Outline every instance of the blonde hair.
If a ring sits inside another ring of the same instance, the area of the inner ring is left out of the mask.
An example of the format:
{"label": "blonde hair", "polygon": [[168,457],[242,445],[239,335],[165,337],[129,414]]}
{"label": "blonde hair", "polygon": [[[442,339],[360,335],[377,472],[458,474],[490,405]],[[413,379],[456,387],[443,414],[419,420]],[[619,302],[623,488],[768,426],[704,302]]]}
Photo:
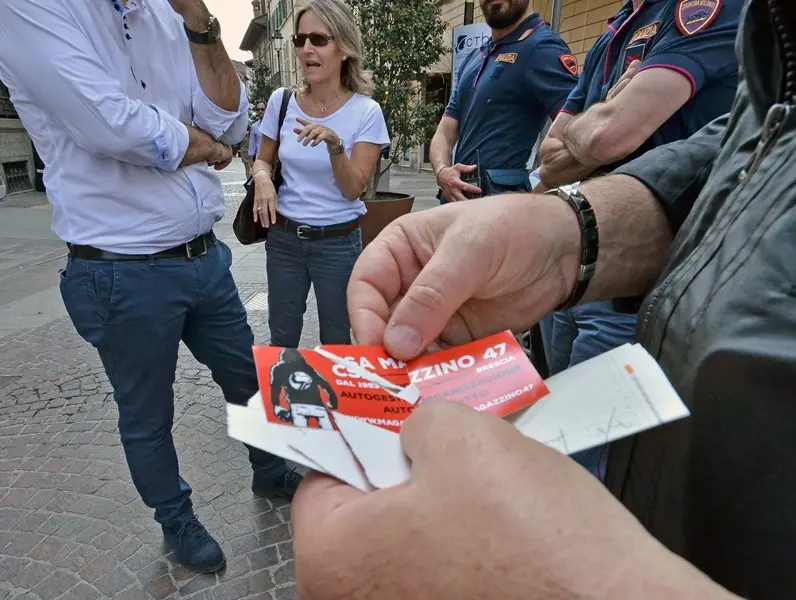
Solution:
{"label": "blonde hair", "polygon": [[[363,68],[363,46],[361,32],[349,7],[340,0],[312,0],[296,14],[295,31],[298,32],[300,20],[306,13],[311,12],[320,19],[327,28],[347,60],[343,61],[341,73],[341,82],[344,88],[352,92],[367,96],[371,96],[373,92],[372,75]],[[304,79],[298,84],[298,91],[304,95],[310,92],[310,84]]]}

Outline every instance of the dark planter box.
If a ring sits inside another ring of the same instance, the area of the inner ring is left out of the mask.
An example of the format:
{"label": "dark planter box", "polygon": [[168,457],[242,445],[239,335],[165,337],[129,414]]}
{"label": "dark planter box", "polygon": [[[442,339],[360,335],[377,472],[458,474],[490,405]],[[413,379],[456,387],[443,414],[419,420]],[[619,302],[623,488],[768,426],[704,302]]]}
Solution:
{"label": "dark planter box", "polygon": [[367,212],[360,220],[363,238],[363,247],[370,243],[385,228],[393,221],[404,215],[409,214],[412,210],[415,197],[412,195],[389,192],[378,192],[374,200],[366,200]]}

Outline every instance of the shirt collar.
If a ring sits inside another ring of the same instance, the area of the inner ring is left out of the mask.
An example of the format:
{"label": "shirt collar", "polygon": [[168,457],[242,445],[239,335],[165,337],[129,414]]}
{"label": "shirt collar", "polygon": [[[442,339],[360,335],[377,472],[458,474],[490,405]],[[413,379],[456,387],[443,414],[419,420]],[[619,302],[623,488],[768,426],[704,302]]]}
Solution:
{"label": "shirt collar", "polygon": [[[628,0],[617,13],[614,17],[607,20],[609,27],[618,21],[622,21],[634,13],[633,3],[632,0]],[[663,0],[644,0],[644,1],[639,10],[640,10],[649,5],[655,4]]]}
{"label": "shirt collar", "polygon": [[144,6],[146,0],[128,0],[126,7],[122,0],[108,0],[115,10],[121,14],[122,16],[126,16],[128,13],[133,12]]}
{"label": "shirt collar", "polygon": [[526,18],[508,35],[494,42],[490,42],[490,44],[498,45],[514,43],[521,41],[521,39],[528,31],[532,31],[544,24],[544,22],[538,13],[533,13]]}

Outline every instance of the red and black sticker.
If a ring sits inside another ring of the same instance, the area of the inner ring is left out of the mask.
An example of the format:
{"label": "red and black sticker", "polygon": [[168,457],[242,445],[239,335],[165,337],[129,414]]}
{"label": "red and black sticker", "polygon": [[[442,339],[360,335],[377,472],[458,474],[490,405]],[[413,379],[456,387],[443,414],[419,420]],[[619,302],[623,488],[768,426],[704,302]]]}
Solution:
{"label": "red and black sticker", "polygon": [[573,75],[577,76],[578,74],[579,67],[577,58],[573,54],[567,53],[559,55],[559,59],[563,67]]}
{"label": "red and black sticker", "polygon": [[677,27],[681,34],[689,36],[694,35],[708,28],[715,20],[718,16],[723,4],[723,0],[679,0],[675,9],[675,19]]}
{"label": "red and black sticker", "polygon": [[637,60],[643,62],[646,52],[648,44],[647,41],[641,41],[629,45],[625,50],[624,54],[622,72],[626,71],[630,64]]}

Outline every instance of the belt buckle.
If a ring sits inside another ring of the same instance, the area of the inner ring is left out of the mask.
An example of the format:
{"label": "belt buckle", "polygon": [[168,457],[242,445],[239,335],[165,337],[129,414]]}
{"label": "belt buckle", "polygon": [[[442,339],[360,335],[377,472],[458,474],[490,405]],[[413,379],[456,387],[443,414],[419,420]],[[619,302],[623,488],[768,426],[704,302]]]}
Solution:
{"label": "belt buckle", "polygon": [[308,234],[312,229],[312,227],[307,225],[298,225],[296,229],[296,234],[298,239],[307,241],[311,240]]}
{"label": "belt buckle", "polygon": [[191,247],[191,242],[185,244],[186,251],[187,257],[190,260],[203,256],[207,253],[208,247],[207,240],[205,236],[201,237],[202,248],[200,252],[194,253]]}

